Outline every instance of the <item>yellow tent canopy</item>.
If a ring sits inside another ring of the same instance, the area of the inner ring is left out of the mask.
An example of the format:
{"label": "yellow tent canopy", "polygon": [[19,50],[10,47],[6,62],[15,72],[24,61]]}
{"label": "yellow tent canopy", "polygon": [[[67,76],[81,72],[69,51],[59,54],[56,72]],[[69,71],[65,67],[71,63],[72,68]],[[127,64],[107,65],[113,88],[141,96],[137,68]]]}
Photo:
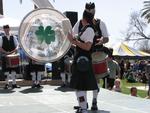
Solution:
{"label": "yellow tent canopy", "polygon": [[114,48],[113,55],[116,56],[122,56],[135,57],[150,57],[150,54],[139,50],[133,49],[135,48],[130,47],[127,45],[123,43],[122,42],[119,46],[119,47]]}

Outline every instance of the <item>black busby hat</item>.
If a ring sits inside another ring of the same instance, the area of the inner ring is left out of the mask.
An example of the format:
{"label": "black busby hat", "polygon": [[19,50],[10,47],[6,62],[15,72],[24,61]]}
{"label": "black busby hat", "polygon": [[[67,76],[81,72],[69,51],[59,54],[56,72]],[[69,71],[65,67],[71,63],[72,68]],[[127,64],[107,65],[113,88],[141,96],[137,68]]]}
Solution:
{"label": "black busby hat", "polygon": [[5,25],[4,24],[3,29],[9,28],[9,25]]}
{"label": "black busby hat", "polygon": [[86,11],[94,15],[95,13],[95,4],[90,2],[91,3],[86,3],[85,8]]}

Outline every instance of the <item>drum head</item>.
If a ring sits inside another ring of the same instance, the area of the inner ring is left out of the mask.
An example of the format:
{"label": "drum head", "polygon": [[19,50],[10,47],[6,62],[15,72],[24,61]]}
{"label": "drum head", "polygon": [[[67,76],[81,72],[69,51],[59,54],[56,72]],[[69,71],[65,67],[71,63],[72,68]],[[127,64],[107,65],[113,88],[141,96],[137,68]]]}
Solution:
{"label": "drum head", "polygon": [[92,53],[92,61],[93,63],[97,63],[102,61],[106,59],[108,56],[108,55],[103,52],[96,52]]}
{"label": "drum head", "polygon": [[58,11],[54,9],[48,8],[41,8],[34,10],[25,16],[20,26],[19,33],[19,41],[21,46],[24,50],[27,55],[32,59],[39,62],[53,62],[60,59],[62,57],[66,54],[69,49],[71,45],[70,41],[67,39],[67,35],[69,31],[70,32],[72,28],[71,24],[68,18],[66,18],[63,14]]}

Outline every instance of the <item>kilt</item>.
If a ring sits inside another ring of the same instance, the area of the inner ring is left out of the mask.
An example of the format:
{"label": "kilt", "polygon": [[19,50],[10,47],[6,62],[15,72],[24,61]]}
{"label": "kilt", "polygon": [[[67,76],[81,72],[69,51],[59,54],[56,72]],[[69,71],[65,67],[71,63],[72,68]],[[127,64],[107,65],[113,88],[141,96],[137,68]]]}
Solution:
{"label": "kilt", "polygon": [[83,72],[82,72],[78,70],[76,62],[74,61],[73,65],[72,66],[72,75],[70,83],[70,88],[74,88],[73,89],[85,91],[90,90],[94,90],[98,89],[98,87],[96,79],[93,72],[92,66],[92,62],[90,60],[89,63],[89,69],[87,71]]}
{"label": "kilt", "polygon": [[30,64],[29,67],[31,72],[46,71],[45,70],[45,65],[43,64]]}

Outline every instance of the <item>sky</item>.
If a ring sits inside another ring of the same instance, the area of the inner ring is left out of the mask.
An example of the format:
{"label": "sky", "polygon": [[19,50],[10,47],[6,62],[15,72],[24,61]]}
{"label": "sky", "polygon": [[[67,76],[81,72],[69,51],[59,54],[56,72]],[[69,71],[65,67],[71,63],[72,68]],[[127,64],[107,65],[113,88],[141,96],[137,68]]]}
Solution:
{"label": "sky", "polygon": [[[63,12],[68,11],[74,11],[78,12],[78,19],[81,19],[83,10],[84,10],[85,4],[85,3],[90,2],[94,2],[96,7],[96,12],[95,17],[100,19],[105,22],[106,25],[110,36],[109,39],[110,39],[109,44],[113,46],[119,42],[122,42],[124,38],[124,36],[121,32],[125,32],[129,24],[129,22],[130,14],[134,11],[138,11],[142,9],[143,7],[143,1],[145,0],[49,0],[54,7],[54,8],[63,13]],[[34,9],[34,7],[32,1],[33,0],[22,0],[22,4],[20,4],[19,0],[3,0],[4,4],[4,16],[9,17],[20,20],[21,21],[28,13]]]}

